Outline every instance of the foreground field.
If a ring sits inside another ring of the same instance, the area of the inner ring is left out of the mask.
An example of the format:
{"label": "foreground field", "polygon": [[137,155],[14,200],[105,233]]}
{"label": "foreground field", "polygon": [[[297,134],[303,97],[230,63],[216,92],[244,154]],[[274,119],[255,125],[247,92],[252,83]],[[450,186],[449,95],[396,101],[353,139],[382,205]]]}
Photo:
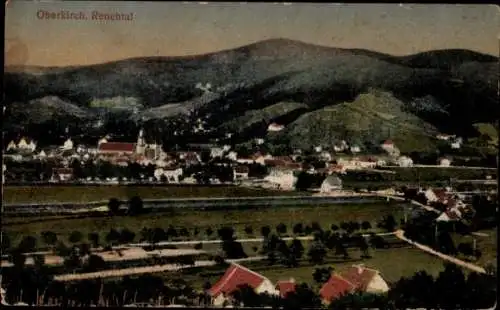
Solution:
{"label": "foreground field", "polygon": [[497,254],[498,250],[497,243],[497,229],[489,229],[485,230],[479,231],[480,234],[485,234],[478,236],[473,235],[469,235],[451,234],[456,247],[461,243],[471,243],[472,245],[474,238],[476,241],[476,246],[479,251],[481,251],[481,257],[473,263],[486,268],[489,265],[497,266]]}
{"label": "foreground field", "polygon": [[[288,268],[284,266],[278,265],[269,266],[267,262],[263,261],[259,262],[250,262],[243,264],[252,270],[262,274],[274,282],[281,280],[286,280],[293,278],[298,282],[305,282],[316,287],[320,286],[313,279],[312,274],[316,268],[327,267],[332,267],[338,271],[354,264],[363,264],[367,267],[376,269],[380,271],[384,279],[390,283],[394,283],[402,277],[411,277],[416,271],[424,270],[435,277],[444,269],[442,260],[412,247],[403,247],[372,251],[372,257],[365,259],[359,259],[359,254],[354,250],[351,251],[353,259],[346,261],[331,258],[327,258],[323,265],[311,265],[307,261],[303,261],[299,267],[293,268]],[[188,270],[182,271],[181,277],[192,284],[196,288],[201,289],[205,282],[215,283],[225,271],[223,268],[215,269],[209,271],[197,270]],[[165,273],[164,277],[171,277],[172,273]]]}
{"label": "foreground field", "polygon": [[[287,232],[291,234],[293,226],[297,223],[301,223],[305,226],[317,221],[323,228],[329,228],[333,224],[339,225],[343,221],[369,221],[373,228],[383,216],[392,214],[398,223],[404,213],[404,209],[401,204],[389,203],[378,203],[376,204],[357,204],[322,206],[298,207],[277,207],[265,209],[214,211],[202,211],[176,210],[169,212],[149,214],[133,217],[125,216],[90,218],[58,218],[53,220],[46,218],[39,221],[21,222],[18,218],[4,218],[2,230],[8,234],[11,240],[18,240],[23,236],[30,235],[39,237],[43,231],[54,231],[58,236],[59,240],[67,241],[72,231],[78,230],[85,236],[92,231],[100,234],[101,240],[105,240],[105,235],[113,228],[118,230],[126,228],[136,233],[135,241],[140,240],[140,232],[144,227],[151,228],[159,227],[165,229],[171,225],[178,229],[183,227],[188,229],[192,239],[204,239],[211,237],[216,237],[216,229],[225,226],[233,227],[237,237],[245,238],[249,236],[244,229],[251,226],[254,236],[260,236],[260,228],[268,224],[273,230],[280,223],[287,225]],[[192,236],[195,227],[200,231],[196,238]],[[209,237],[206,233],[207,228],[212,228],[213,232]]]}
{"label": "foreground field", "polygon": [[5,186],[3,194],[3,203],[14,203],[77,202],[81,203],[93,201],[107,200],[111,198],[116,198],[125,200],[137,195],[144,199],[148,199],[204,197],[233,197],[256,196],[296,195],[299,193],[293,192],[288,192],[246,188],[233,186],[135,186],[113,185],[107,185],[103,186]]}

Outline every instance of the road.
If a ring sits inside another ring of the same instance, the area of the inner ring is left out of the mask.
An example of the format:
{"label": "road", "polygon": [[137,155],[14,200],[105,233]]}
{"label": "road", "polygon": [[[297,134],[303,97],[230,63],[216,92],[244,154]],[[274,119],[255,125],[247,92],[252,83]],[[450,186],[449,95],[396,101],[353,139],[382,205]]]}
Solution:
{"label": "road", "polygon": [[[176,264],[170,264],[129,268],[121,269],[105,270],[97,272],[88,273],[56,275],[53,280],[64,282],[100,278],[119,277],[150,273],[158,273],[168,271],[177,271],[183,269],[197,267],[207,267],[216,265],[217,264],[213,261],[204,260],[206,261],[196,261],[194,266],[183,266]],[[262,260],[268,258],[265,256],[259,256],[253,257],[239,259],[225,260],[230,263],[235,263]]]}
{"label": "road", "polygon": [[[171,241],[161,242],[154,244],[157,246],[182,245],[193,245],[201,243],[204,244],[219,244],[223,242],[220,240],[209,240],[199,241],[192,240],[188,241]],[[303,241],[307,241],[314,240],[314,236],[300,236],[296,237],[284,237],[280,239],[286,241],[290,241],[296,239]],[[236,241],[241,243],[254,242],[263,242],[265,238],[247,238],[245,239],[236,239]],[[150,246],[150,243],[137,243],[135,244],[130,244],[127,246],[134,247],[139,247]],[[388,233],[378,233],[375,235],[381,236],[385,236],[394,235],[394,232],[390,232]],[[364,237],[368,237],[372,235],[369,234],[363,234]]]}
{"label": "road", "polygon": [[463,267],[467,268],[473,271],[480,273],[486,273],[485,269],[481,267],[471,263],[463,261],[452,256],[436,251],[430,247],[425,245],[420,244],[409,239],[404,236],[404,230],[398,230],[395,232],[395,236],[400,239],[430,254],[437,256],[442,259]]}

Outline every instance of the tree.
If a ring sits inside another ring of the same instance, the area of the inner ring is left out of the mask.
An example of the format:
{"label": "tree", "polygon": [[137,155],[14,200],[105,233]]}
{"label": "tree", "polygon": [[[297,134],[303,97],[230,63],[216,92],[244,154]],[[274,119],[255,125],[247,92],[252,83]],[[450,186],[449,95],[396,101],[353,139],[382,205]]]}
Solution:
{"label": "tree", "polygon": [[249,236],[251,236],[253,233],[253,228],[250,226],[246,226],[245,229],[245,233]]}
{"label": "tree", "polygon": [[331,267],[327,267],[325,268],[315,268],[314,272],[313,273],[313,278],[317,284],[323,284],[328,281],[333,271],[333,268]]}
{"label": "tree", "polygon": [[106,237],[106,242],[112,246],[118,242],[120,238],[120,233],[116,230],[112,228],[107,234]]}
{"label": "tree", "polygon": [[128,209],[130,214],[133,215],[137,215],[143,213],[144,208],[142,199],[138,196],[133,196],[129,201],[128,203],[129,207]]}
{"label": "tree", "polygon": [[82,240],[83,236],[81,232],[77,231],[74,231],[70,234],[68,242],[69,240],[69,242],[74,244],[78,243]]}
{"label": "tree", "polygon": [[336,224],[332,224],[331,226],[331,230],[335,232],[339,230],[339,228]]}
{"label": "tree", "polygon": [[361,257],[364,258],[368,258],[370,257],[369,248],[368,242],[366,240],[362,235],[358,235],[356,239],[357,244],[362,253]]}
{"label": "tree", "polygon": [[271,230],[269,226],[265,226],[261,227],[261,235],[265,238],[267,238],[271,232]]}
{"label": "tree", "polygon": [[320,297],[305,283],[301,283],[295,287],[295,291],[293,291],[288,294],[283,302],[283,309],[292,309],[294,310],[312,308],[321,308],[322,304]]}
{"label": "tree", "polygon": [[285,224],[283,223],[281,223],[277,225],[276,230],[280,235],[286,234],[287,228]]}
{"label": "tree", "polygon": [[108,208],[111,214],[117,214],[119,210],[121,203],[117,198],[110,198],[108,202]]}
{"label": "tree", "polygon": [[323,263],[325,256],[327,253],[325,246],[320,242],[313,242],[308,252],[308,254],[310,262],[314,263],[315,264],[319,264]]}
{"label": "tree", "polygon": [[380,224],[379,222],[379,227],[383,228],[384,229],[389,232],[393,232],[395,229],[397,225],[397,223],[392,215],[387,215],[389,216],[384,216],[381,222]]}
{"label": "tree", "polygon": [[361,228],[364,230],[368,230],[372,228],[371,223],[368,221],[363,221],[361,224]]}
{"label": "tree", "polygon": [[51,231],[43,231],[41,234],[43,242],[48,245],[52,247],[56,245],[57,241],[58,241],[57,234]]}
{"label": "tree", "polygon": [[9,252],[11,245],[11,241],[9,237],[6,233],[2,232],[1,233],[1,251],[2,253],[6,253]]}
{"label": "tree", "polygon": [[88,234],[87,239],[90,243],[91,243],[92,247],[96,248],[99,247],[99,237],[100,239],[99,233],[93,232],[92,232]]}
{"label": "tree", "polygon": [[303,171],[298,174],[297,179],[295,186],[296,190],[301,191],[305,191],[312,187],[313,183],[313,179],[310,174],[304,171]]}
{"label": "tree", "polygon": [[84,267],[85,272],[95,272],[106,269],[106,264],[104,260],[101,256],[92,254],[88,258]]}
{"label": "tree", "polygon": [[126,228],[123,228],[120,233],[119,242],[123,244],[127,244],[133,242],[133,241],[135,237],[135,233],[130,230]]}
{"label": "tree", "polygon": [[21,241],[18,246],[18,249],[23,253],[25,253],[34,252],[37,246],[37,240],[35,237],[31,236],[25,236]]}
{"label": "tree", "polygon": [[209,237],[213,234],[213,229],[210,227],[209,226],[206,230],[206,234],[208,238]]}
{"label": "tree", "polygon": [[295,238],[291,241],[290,248],[289,246],[290,255],[292,258],[292,265],[298,265],[298,261],[300,261],[301,260],[305,250],[303,245],[301,241]]}
{"label": "tree", "polygon": [[303,225],[302,223],[298,223],[293,226],[293,232],[295,235],[299,235],[303,234],[304,230]]}

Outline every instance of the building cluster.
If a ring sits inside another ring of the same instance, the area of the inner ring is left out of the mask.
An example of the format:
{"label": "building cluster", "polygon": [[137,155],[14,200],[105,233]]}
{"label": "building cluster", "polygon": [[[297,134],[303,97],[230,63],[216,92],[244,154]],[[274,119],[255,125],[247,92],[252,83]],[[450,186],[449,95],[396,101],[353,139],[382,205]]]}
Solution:
{"label": "building cluster", "polygon": [[[217,307],[239,306],[232,296],[238,290],[244,286],[250,287],[258,294],[266,293],[272,296],[278,296],[284,299],[289,294],[295,291],[297,284],[293,278],[281,280],[274,284],[267,277],[233,262],[224,274],[208,291],[212,300],[212,304]],[[326,305],[339,298],[349,293],[362,292],[377,294],[389,291],[389,286],[378,271],[361,265],[353,265],[338,272],[332,273],[326,284],[325,282],[319,291],[322,302]]]}
{"label": "building cluster", "polygon": [[419,193],[425,197],[427,204],[431,205],[442,212],[440,216],[435,220],[446,222],[458,221],[463,219],[468,216],[473,217],[475,211],[470,204],[465,203],[466,196],[462,194],[453,191],[453,189],[448,187],[449,188],[434,188],[420,189]]}
{"label": "building cluster", "polygon": [[[56,161],[58,166],[53,169],[51,180],[55,182],[64,182],[75,180],[71,166],[72,161],[78,160],[82,165],[90,161],[96,164],[106,162],[125,169],[134,163],[144,167],[151,167],[146,174],[142,172],[140,181],[171,183],[194,183],[198,182],[195,176],[197,172],[190,168],[203,165],[202,152],[186,151],[165,152],[161,144],[153,143],[147,143],[143,130],[139,131],[136,142],[118,142],[107,136],[99,140],[95,146],[77,145],[69,137],[61,146],[45,148],[38,151],[35,142],[27,138],[21,138],[16,144],[13,140],[8,144],[6,157],[14,161],[49,160]],[[255,186],[287,190],[293,189],[299,172],[307,172],[311,174],[331,175],[338,176],[344,174],[349,170],[368,170],[387,165],[396,165],[406,167],[412,166],[413,162],[410,157],[400,155],[397,147],[392,141],[388,140],[382,143],[380,147],[386,153],[378,156],[369,156],[357,155],[361,150],[359,146],[350,144],[345,141],[341,141],[330,148],[331,152],[322,146],[315,146],[313,154],[308,155],[325,164],[323,168],[315,168],[310,164],[304,162],[304,157],[302,150],[296,150],[291,154],[284,156],[276,156],[258,151],[250,156],[241,156],[229,145],[213,145],[205,146],[206,151],[215,165],[223,166],[232,170],[232,182],[239,183],[250,183]],[[127,177],[121,176],[112,176],[101,179],[97,176],[87,176],[85,180],[76,180],[90,182],[128,182]],[[267,175],[257,179],[250,176],[250,167],[256,163],[266,168]],[[329,188],[340,188],[339,184],[332,185],[337,178],[325,180],[322,190]],[[272,123],[269,130],[281,130],[282,126]],[[210,178],[210,183],[222,183],[218,178]],[[450,161],[446,159],[441,159],[443,165],[450,165]],[[264,143],[264,139],[256,139],[256,144]]]}

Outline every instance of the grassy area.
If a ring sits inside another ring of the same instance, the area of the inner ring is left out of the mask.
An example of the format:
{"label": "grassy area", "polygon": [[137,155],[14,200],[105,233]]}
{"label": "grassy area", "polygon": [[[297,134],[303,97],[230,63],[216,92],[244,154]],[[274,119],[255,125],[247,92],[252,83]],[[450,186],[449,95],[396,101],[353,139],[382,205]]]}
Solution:
{"label": "grassy area", "polygon": [[497,266],[497,233],[496,229],[490,229],[486,230],[479,231],[479,233],[483,233],[489,236],[480,236],[468,235],[464,236],[459,234],[451,234],[456,247],[460,243],[472,243],[474,238],[476,241],[476,245],[477,249],[481,251],[482,255],[477,261],[473,261],[473,263],[480,266],[485,267],[489,265]]}
{"label": "grassy area", "polygon": [[47,202],[87,202],[92,201],[107,200],[113,197],[125,200],[133,196],[137,195],[144,199],[178,198],[189,197],[232,197],[257,196],[296,195],[296,192],[288,192],[246,188],[233,186],[216,186],[212,187],[206,186],[137,186],[107,185],[105,186],[5,186],[3,194],[3,203],[24,203]]}
{"label": "grassy area", "polygon": [[[376,269],[380,271],[384,279],[390,283],[397,281],[402,277],[408,277],[414,275],[416,271],[424,270],[436,277],[444,269],[442,260],[412,247],[403,247],[372,251],[372,257],[367,259],[360,259],[358,251],[354,250],[350,251],[352,259],[345,261],[328,257],[324,265],[312,265],[304,260],[299,267],[294,268],[290,268],[280,265],[269,266],[266,261],[244,263],[246,266],[252,270],[262,274],[274,282],[293,278],[298,282],[305,282],[319,289],[319,285],[314,282],[312,275],[316,268],[330,266],[339,271],[354,264],[363,264],[367,267]],[[187,271],[182,271],[182,278],[191,283],[194,287],[199,289],[207,281],[213,284],[221,277],[225,270],[219,267],[207,270]],[[172,274],[164,273],[166,278]]]}
{"label": "grassy area", "polygon": [[[106,234],[111,228],[118,229],[128,228],[138,235],[143,227],[153,228],[158,227],[166,229],[170,224],[177,228],[187,227],[191,234],[196,226],[200,231],[198,238],[206,238],[205,230],[209,227],[215,230],[223,226],[230,226],[234,228],[238,237],[244,238],[249,236],[244,232],[246,226],[252,226],[254,236],[260,236],[260,228],[265,225],[269,225],[273,229],[280,223],[285,223],[290,234],[294,224],[302,222],[304,226],[316,221],[325,228],[329,228],[333,224],[339,225],[343,221],[355,220],[359,222],[368,221],[375,227],[377,222],[385,215],[393,214],[397,221],[404,215],[404,208],[399,204],[381,202],[374,204],[356,204],[301,207],[281,207],[246,210],[205,211],[174,210],[170,212],[147,214],[134,217],[128,216],[58,219],[33,222],[9,224],[9,221],[17,221],[17,219],[3,219],[2,230],[7,233],[12,240],[17,240],[21,237],[27,235],[40,236],[42,231],[52,231],[56,233],[60,240],[67,240],[70,233],[75,230],[82,232],[85,236],[91,232],[97,232],[101,234],[101,240],[104,240]],[[137,241],[140,236],[136,236]]]}

